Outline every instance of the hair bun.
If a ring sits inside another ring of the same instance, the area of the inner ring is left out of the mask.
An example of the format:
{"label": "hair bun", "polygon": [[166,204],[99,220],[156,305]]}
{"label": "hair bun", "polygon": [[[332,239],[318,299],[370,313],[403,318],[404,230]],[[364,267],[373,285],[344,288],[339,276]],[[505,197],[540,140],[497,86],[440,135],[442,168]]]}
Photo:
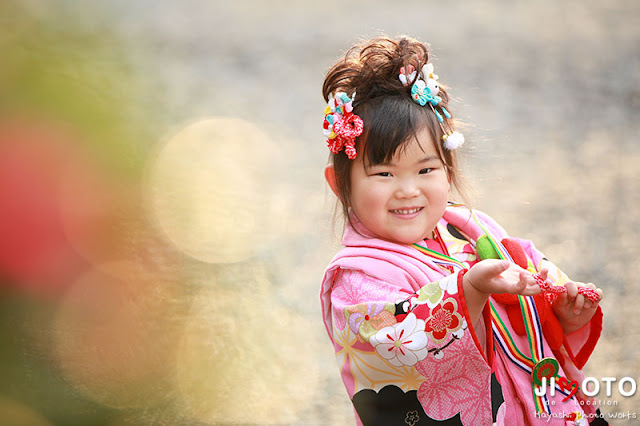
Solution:
{"label": "hair bun", "polygon": [[[415,39],[403,36],[396,40],[385,36],[381,36],[359,43],[348,50],[343,59],[337,62],[327,74],[323,86],[323,94],[326,102],[335,92],[345,92],[350,95],[357,93],[354,104],[361,104],[380,96],[384,95],[405,94],[410,97],[411,86],[415,77],[407,81],[406,85],[398,78],[402,69],[420,70],[429,61],[429,53],[427,45]],[[446,91],[441,88],[440,95],[446,103],[448,99]]]}

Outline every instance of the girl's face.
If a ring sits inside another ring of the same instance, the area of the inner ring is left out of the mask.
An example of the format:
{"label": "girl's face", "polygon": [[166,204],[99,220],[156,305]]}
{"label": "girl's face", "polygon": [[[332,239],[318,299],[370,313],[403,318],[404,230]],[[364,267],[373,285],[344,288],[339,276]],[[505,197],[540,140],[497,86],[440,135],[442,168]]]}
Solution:
{"label": "girl's face", "polygon": [[433,230],[444,213],[447,203],[450,187],[449,180],[443,164],[439,158],[428,128],[426,127],[417,134],[419,144],[414,140],[409,142],[405,149],[399,149],[388,164],[370,165],[364,163],[363,155],[359,155],[354,161],[351,172],[351,194],[350,201],[354,213],[366,228],[380,238],[397,243],[412,244],[431,236]]}

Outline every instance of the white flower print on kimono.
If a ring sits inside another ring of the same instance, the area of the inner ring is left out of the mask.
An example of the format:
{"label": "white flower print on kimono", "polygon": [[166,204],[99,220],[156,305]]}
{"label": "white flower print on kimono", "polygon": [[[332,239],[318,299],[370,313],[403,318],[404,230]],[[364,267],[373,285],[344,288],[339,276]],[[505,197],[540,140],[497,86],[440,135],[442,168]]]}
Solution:
{"label": "white flower print on kimono", "polygon": [[395,366],[412,366],[425,358],[428,354],[427,344],[428,338],[425,332],[425,321],[417,318],[415,314],[409,313],[402,322],[384,328],[380,330],[374,335],[370,337],[370,342],[374,347],[379,355],[391,364]]}
{"label": "white flower print on kimono", "polygon": [[436,307],[442,300],[445,293],[453,294],[457,294],[458,290],[457,287],[457,275],[450,275],[438,281],[432,282],[422,287],[418,292],[416,297],[411,298],[411,307],[414,308],[418,305],[426,303],[429,308],[432,309]]}

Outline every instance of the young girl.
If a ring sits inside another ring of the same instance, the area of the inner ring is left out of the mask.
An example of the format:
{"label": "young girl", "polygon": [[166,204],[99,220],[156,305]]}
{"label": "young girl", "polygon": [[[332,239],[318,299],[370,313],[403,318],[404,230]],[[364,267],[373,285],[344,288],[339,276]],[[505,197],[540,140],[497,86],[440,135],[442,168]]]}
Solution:
{"label": "young girl", "polygon": [[601,333],[602,315],[598,302],[603,293],[592,284],[571,282],[528,241],[512,238],[494,221],[483,213],[448,201],[453,188],[461,194],[457,149],[465,140],[454,128],[446,88],[439,84],[426,45],[410,38],[392,39],[382,36],[355,46],[329,70],[322,89],[327,105],[323,127],[332,156],[325,170],[326,181],[341,202],[346,220],[342,248],[329,265],[323,279],[321,295],[325,325],[334,347],[343,381],[355,408],[357,423],[386,425],[459,424],[468,425],[585,424],[597,417],[595,402],[579,391],[583,377],[581,372]]}

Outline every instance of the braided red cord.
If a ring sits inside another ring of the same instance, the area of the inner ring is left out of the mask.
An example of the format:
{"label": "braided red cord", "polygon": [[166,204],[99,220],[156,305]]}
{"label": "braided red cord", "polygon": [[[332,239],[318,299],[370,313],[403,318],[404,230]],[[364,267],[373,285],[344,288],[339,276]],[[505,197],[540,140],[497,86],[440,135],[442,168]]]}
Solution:
{"label": "braided red cord", "polygon": [[355,159],[357,155],[355,147],[355,139],[363,132],[363,121],[359,116],[352,113],[347,113],[341,117],[338,117],[337,121],[333,124],[333,131],[335,135],[334,139],[327,139],[328,146],[332,153],[336,154],[344,148],[349,159]]}
{"label": "braided red cord", "polygon": [[[532,275],[540,287],[544,294],[545,299],[552,304],[557,298],[561,294],[567,291],[566,287],[562,286],[556,286],[552,285],[547,281],[542,279],[539,273],[537,273]],[[595,303],[599,301],[600,297],[598,293],[594,290],[586,287],[578,287],[578,293],[583,294],[586,298]]]}
{"label": "braided red cord", "polygon": [[343,91],[335,94],[335,98],[330,99],[325,110],[325,117],[323,123],[323,134],[328,137],[327,144],[330,150],[334,154],[338,154],[343,148],[349,159],[355,159],[357,155],[355,147],[355,139],[362,134],[364,127],[363,120],[357,115],[353,113],[352,99],[347,96]]}

